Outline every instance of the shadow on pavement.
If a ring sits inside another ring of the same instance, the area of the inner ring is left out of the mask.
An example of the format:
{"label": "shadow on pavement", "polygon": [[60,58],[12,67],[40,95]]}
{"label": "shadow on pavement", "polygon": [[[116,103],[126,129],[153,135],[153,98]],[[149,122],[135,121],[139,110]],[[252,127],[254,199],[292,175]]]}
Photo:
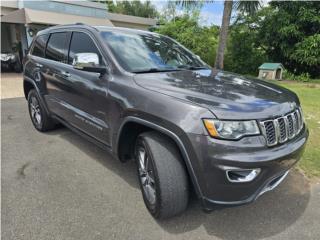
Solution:
{"label": "shadow on pavement", "polygon": [[[283,231],[295,222],[304,212],[308,204],[310,197],[310,187],[307,181],[302,174],[295,170],[292,170],[286,179],[274,190],[263,195],[255,202],[251,204],[237,207],[222,208],[209,213],[204,213],[198,203],[195,199],[191,199],[188,209],[183,215],[168,220],[158,221],[158,224],[166,231],[172,234],[178,234],[192,231],[197,228],[202,227],[206,230],[207,234],[218,237],[222,239],[260,239],[275,235]],[[108,152],[101,149],[92,144],[85,139],[70,131],[63,128],[49,133],[49,135],[59,135],[77,147],[86,154],[101,164],[121,177],[132,187],[139,188],[136,173],[135,162],[122,163],[111,156]]]}
{"label": "shadow on pavement", "polygon": [[209,235],[213,235],[222,239],[259,239],[268,237],[279,233],[283,231],[291,225],[303,214],[308,204],[310,197],[310,187],[307,181],[302,174],[297,171],[293,170],[278,188],[261,196],[257,201],[251,204],[247,205],[229,208],[223,208],[207,214],[202,212],[199,206],[192,202],[187,212],[181,216],[168,221],[161,222],[160,225],[167,231],[171,233],[178,233],[190,231],[201,226],[203,226]]}
{"label": "shadow on pavement", "polygon": [[114,158],[108,151],[100,148],[86,139],[80,136],[67,128],[66,128],[61,125],[61,128],[56,129],[56,130],[45,133],[45,134],[50,135],[58,135],[74,145],[87,155],[118,175],[126,181],[130,186],[135,188],[139,188],[138,178],[137,177],[136,166],[133,160],[125,163],[120,162],[119,160]]}

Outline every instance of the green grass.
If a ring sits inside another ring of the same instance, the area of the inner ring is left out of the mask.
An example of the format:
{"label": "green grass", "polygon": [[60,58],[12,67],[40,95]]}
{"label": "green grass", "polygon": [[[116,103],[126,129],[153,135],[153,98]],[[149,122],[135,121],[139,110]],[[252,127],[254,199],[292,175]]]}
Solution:
{"label": "green grass", "polygon": [[299,162],[298,167],[304,171],[307,176],[320,178],[320,84],[314,83],[315,82],[308,83],[294,82],[284,81],[286,82],[272,81],[275,83],[280,85],[293,91],[298,95],[301,102],[305,120],[309,129],[310,136],[307,144],[306,149],[301,161]]}

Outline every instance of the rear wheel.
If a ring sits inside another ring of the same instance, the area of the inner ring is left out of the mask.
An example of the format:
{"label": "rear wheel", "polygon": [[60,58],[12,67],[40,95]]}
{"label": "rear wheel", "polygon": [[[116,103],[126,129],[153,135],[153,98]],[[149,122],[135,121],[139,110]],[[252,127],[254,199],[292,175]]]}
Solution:
{"label": "rear wheel", "polygon": [[30,117],[35,128],[40,131],[43,132],[53,129],[55,127],[55,123],[54,122],[47,113],[44,107],[41,102],[37,92],[33,89],[29,91],[28,96],[28,105]]}
{"label": "rear wheel", "polygon": [[156,132],[147,132],[139,135],[135,148],[135,155],[137,164],[140,186],[145,204],[150,213],[156,218],[166,218],[174,216],[184,211],[187,207],[189,194],[187,174],[178,150],[173,142],[168,138]]}

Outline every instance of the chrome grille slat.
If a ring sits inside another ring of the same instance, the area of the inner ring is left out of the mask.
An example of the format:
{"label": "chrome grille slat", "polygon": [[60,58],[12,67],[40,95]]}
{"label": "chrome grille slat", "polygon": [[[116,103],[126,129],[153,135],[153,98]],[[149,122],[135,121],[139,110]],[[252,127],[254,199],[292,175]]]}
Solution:
{"label": "chrome grille slat", "polygon": [[282,117],[277,119],[279,127],[279,137],[278,139],[280,143],[282,143],[286,141],[287,139],[287,128],[285,118]]}
{"label": "chrome grille slat", "polygon": [[296,110],[296,112],[298,119],[298,127],[299,131],[300,131],[303,125],[302,122],[302,117],[299,110]]}
{"label": "chrome grille slat", "polygon": [[294,137],[294,125],[293,121],[292,116],[291,114],[287,115],[286,117],[288,121],[288,138],[290,139]]}
{"label": "chrome grille slat", "polygon": [[283,143],[290,139],[294,138],[294,136],[298,135],[301,130],[303,127],[303,120],[301,111],[298,109],[282,117],[277,118],[273,120],[271,119],[263,121],[260,122],[260,127],[261,125],[262,132],[266,140],[268,146],[273,146],[279,143]]}
{"label": "chrome grille slat", "polygon": [[295,111],[293,114],[292,112],[292,116],[294,123],[294,135],[296,135],[298,130],[299,130],[298,123],[298,119]]}

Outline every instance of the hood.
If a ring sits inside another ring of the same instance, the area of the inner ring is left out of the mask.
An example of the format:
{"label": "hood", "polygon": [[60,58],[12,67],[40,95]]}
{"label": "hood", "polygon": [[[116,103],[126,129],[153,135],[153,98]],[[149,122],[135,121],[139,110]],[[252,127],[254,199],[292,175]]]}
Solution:
{"label": "hood", "polygon": [[264,81],[213,69],[207,69],[203,70],[191,71],[187,70],[170,72],[152,73],[136,74],[134,77],[135,82],[142,87],[154,91],[173,97],[199,105],[208,109],[218,118],[223,119],[260,119],[271,118],[285,114],[293,110],[299,105],[299,101],[296,95],[292,92],[280,86]]}

